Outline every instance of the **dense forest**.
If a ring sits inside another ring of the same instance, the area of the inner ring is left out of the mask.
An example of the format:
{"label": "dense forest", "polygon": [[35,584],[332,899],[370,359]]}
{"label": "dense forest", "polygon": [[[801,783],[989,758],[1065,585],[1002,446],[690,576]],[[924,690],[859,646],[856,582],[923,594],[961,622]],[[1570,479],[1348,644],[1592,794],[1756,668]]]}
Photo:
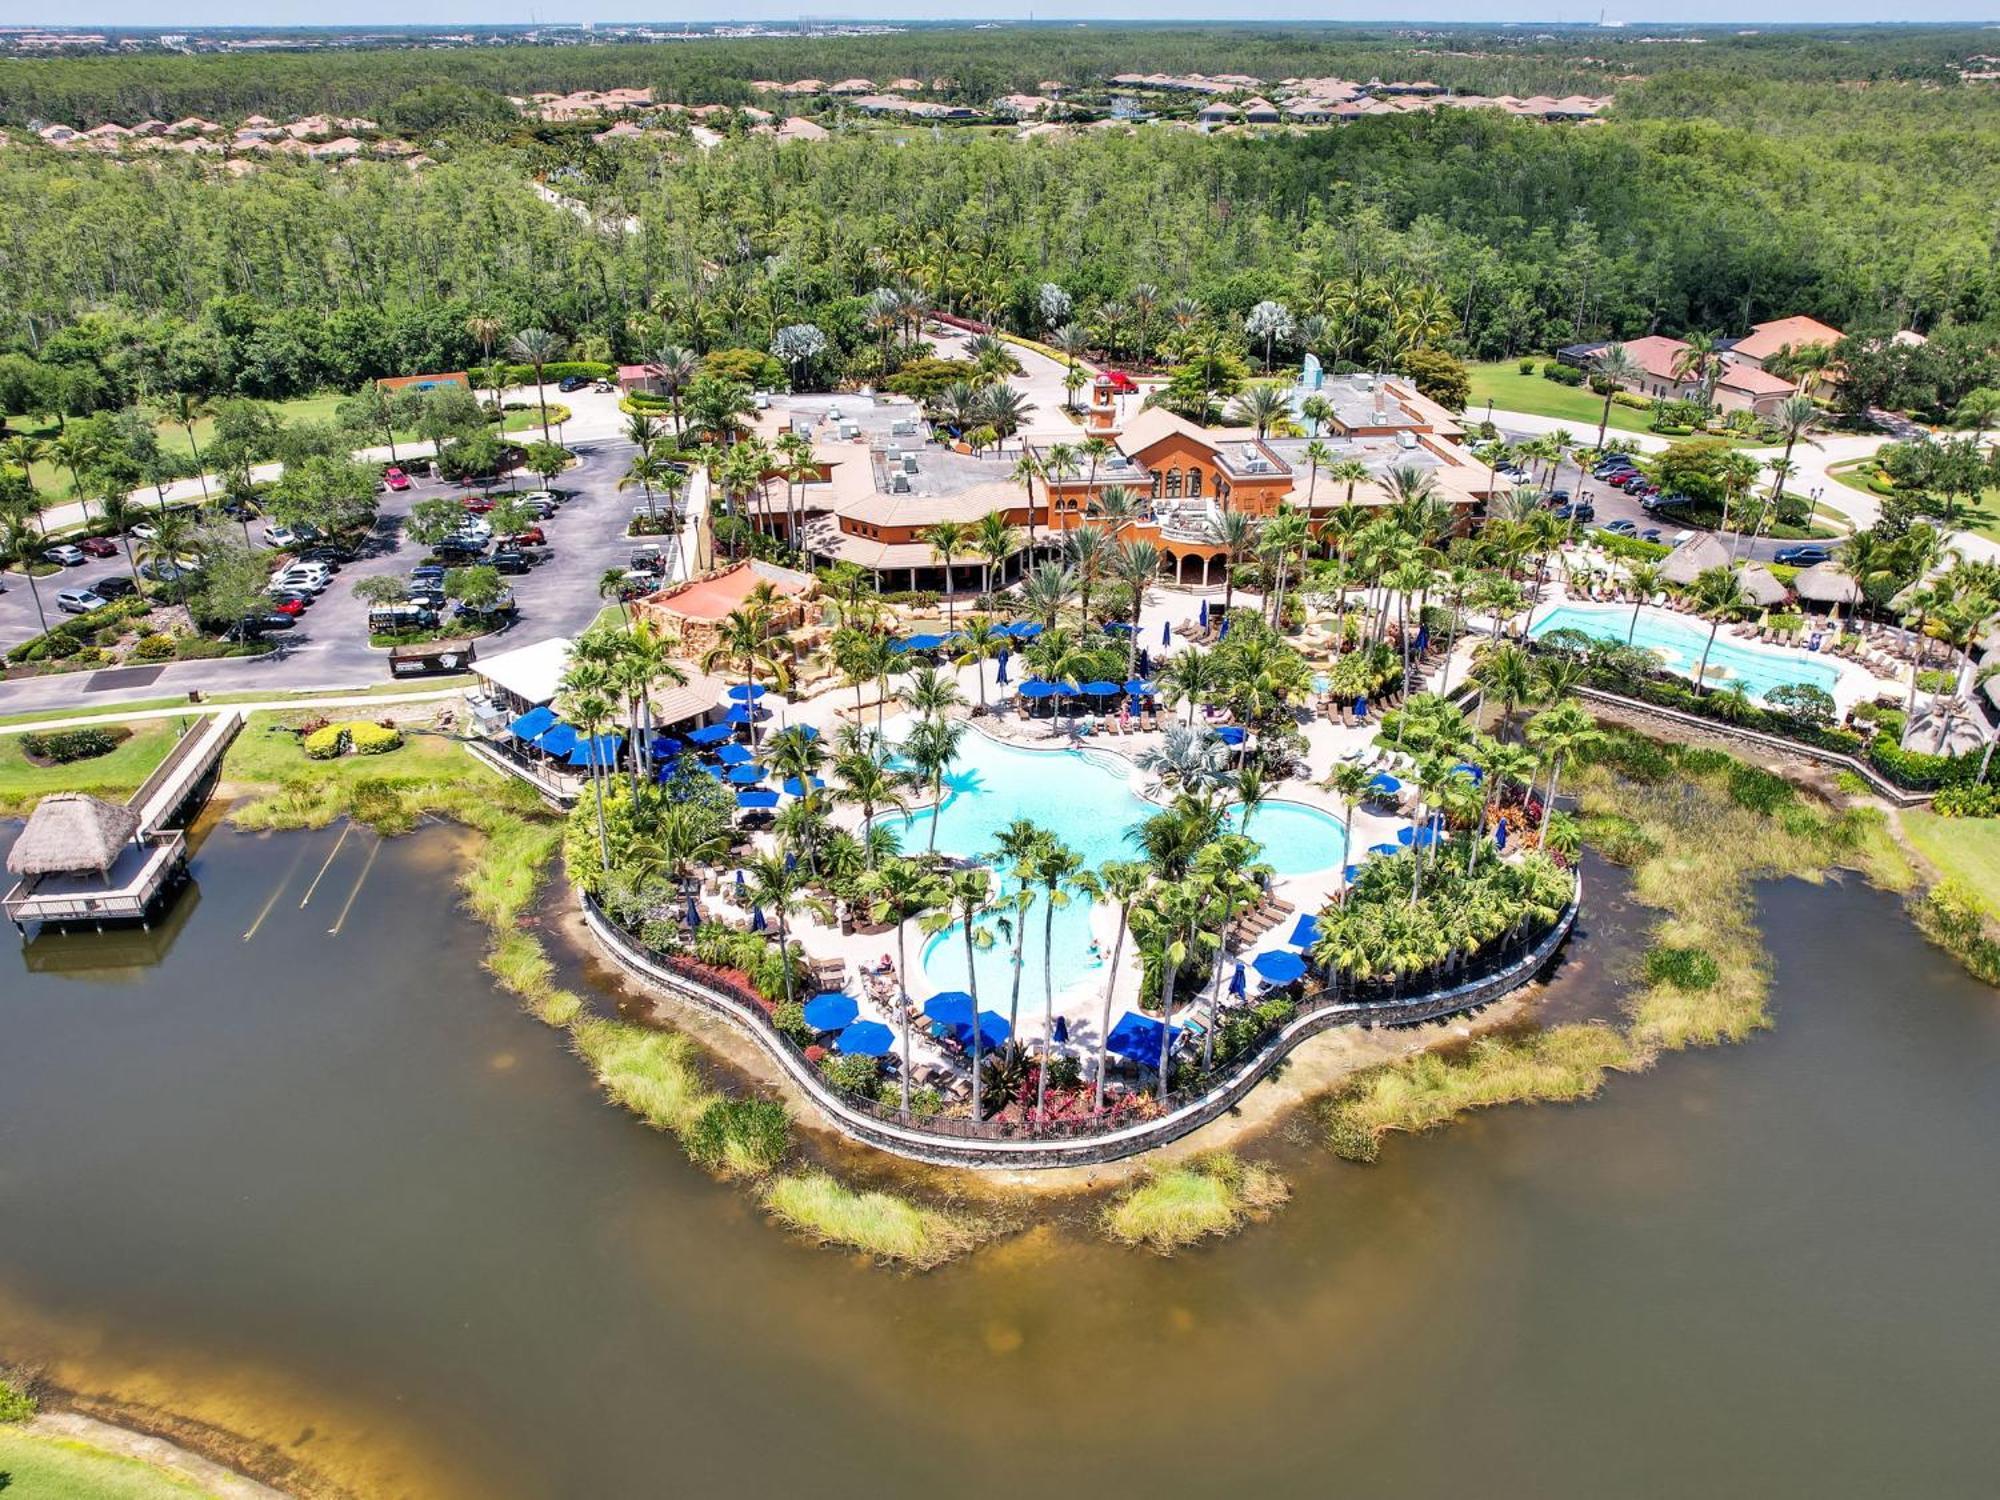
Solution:
{"label": "dense forest", "polygon": [[[1552,41],[1471,32],[1418,49],[1411,34],[1252,29],[912,34],[845,41],[207,59],[76,59],[0,64],[0,107],[6,114],[235,116],[323,107],[422,112],[432,167],[277,160],[239,178],[183,157],[132,162],[24,145],[0,154],[0,298],[7,406],[87,411],[173,391],[278,397],[479,359],[468,319],[548,328],[588,357],[640,358],[661,346],[768,348],[780,327],[810,322],[827,337],[831,366],[866,374],[878,288],[910,288],[936,306],[1047,334],[1046,283],[1095,347],[1140,354],[1175,302],[1230,331],[1261,301],[1284,303],[1323,358],[1368,362],[1409,318],[1463,356],[1516,355],[1589,337],[1741,330],[1757,320],[1805,312],[1864,336],[1909,327],[1987,350],[2000,324],[2000,90],[1933,83],[1982,34],[1923,29],[1654,42],[1583,31]],[[1413,73],[1485,89],[1604,85],[1603,60],[1650,77],[1621,85],[1610,121],[1576,129],[1459,110],[1371,120],[1302,134],[1204,136],[1164,127],[1024,141],[980,131],[856,129],[819,144],[783,146],[739,133],[707,152],[682,139],[596,146],[587,126],[528,125],[488,91],[640,83],[712,98],[757,76],[918,73],[991,89],[1128,68]]]}

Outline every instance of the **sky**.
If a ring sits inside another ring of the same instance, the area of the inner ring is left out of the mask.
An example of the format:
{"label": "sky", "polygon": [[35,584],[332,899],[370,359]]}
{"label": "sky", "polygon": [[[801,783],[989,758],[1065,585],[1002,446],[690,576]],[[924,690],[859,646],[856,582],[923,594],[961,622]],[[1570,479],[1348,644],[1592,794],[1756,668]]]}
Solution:
{"label": "sky", "polygon": [[61,27],[104,26],[333,25],[715,20],[797,20],[800,16],[881,19],[995,19],[1198,20],[1501,21],[1594,21],[1600,13],[1630,22],[1692,22],[1708,24],[1900,22],[1984,22],[2000,20],[1998,0],[1767,0],[1563,0],[1405,0],[1393,6],[1378,0],[1328,4],[1325,0],[1261,0],[1239,9],[1211,0],[969,0],[868,0],[845,5],[822,0],[685,0],[386,0],[122,0],[74,0],[57,16],[45,0],[0,0],[0,23]]}

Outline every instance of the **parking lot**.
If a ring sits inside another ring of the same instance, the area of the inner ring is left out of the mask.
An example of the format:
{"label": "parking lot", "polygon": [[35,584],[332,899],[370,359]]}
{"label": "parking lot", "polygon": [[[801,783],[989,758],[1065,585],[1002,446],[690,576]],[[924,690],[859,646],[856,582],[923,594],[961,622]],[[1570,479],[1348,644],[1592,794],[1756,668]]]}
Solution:
{"label": "parking lot", "polygon": [[[412,489],[382,494],[375,525],[356,560],[345,565],[289,631],[272,634],[275,649],[268,657],[173,664],[146,674],[151,695],[196,689],[266,691],[362,685],[387,678],[387,652],[368,645],[367,603],[354,594],[355,582],[376,575],[406,576],[427,550],[402,534],[410,509],[421,500],[469,493],[458,485],[416,477],[427,465],[412,464]],[[633,446],[619,439],[576,442],[578,461],[553,487],[572,496],[543,527],[549,546],[532,551],[540,559],[527,574],[502,578],[515,594],[517,617],[489,645],[580,632],[605,605],[596,588],[606,570],[625,566],[638,543],[623,534],[640,494],[615,487],[630,462]],[[18,680],[0,687],[0,706],[16,712],[78,701],[90,672]],[[0,600],[0,648],[36,635],[39,626],[26,578],[11,572]],[[57,619],[54,593],[112,575],[128,575],[123,556],[95,560],[36,581],[52,622]],[[107,675],[137,686],[139,673],[117,668]],[[522,490],[541,487],[535,476],[522,474],[511,487]],[[262,546],[261,525],[253,521],[250,534]]]}

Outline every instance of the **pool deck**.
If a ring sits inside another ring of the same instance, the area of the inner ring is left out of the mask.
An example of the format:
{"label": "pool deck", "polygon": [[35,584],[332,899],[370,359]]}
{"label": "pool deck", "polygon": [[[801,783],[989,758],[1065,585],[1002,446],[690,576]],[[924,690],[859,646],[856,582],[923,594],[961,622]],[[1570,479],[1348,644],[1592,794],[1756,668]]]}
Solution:
{"label": "pool deck", "polygon": [[[848,961],[848,990],[859,998],[863,1018],[884,1021],[901,1040],[901,1019],[892,1006],[871,998],[859,972],[896,953],[894,932],[844,933],[804,912],[793,919],[792,932],[814,958]],[[1121,735],[1099,732],[1077,742],[1067,731],[1052,735],[1047,718],[1026,721],[989,713],[969,721],[973,730],[1012,747],[1064,756],[1077,745],[1129,761],[1162,741],[1170,715],[1162,714],[1159,731]],[[1271,890],[1295,909],[1235,956],[1247,963],[1264,950],[1285,947],[1298,915],[1321,910],[1338,890],[1340,862],[1308,875],[1274,878]],[[1055,994],[1054,1014],[1065,1021],[1072,1054],[1087,1058],[1095,1048],[1104,1017],[1104,970]],[[1305,726],[1308,762],[1319,779],[1339,760],[1375,753],[1375,728],[1343,728],[1318,716]],[[1163,628],[1196,618],[1202,596],[1173,589],[1150,592],[1140,621],[1141,636],[1158,660],[1188,647],[1179,636],[1164,651],[1158,646]],[[811,725],[829,737],[855,717],[851,690],[834,690],[787,704],[785,723]],[[1352,848],[1359,850],[1394,839],[1408,820],[1363,806],[1355,811]],[[1346,805],[1311,779],[1290,779],[1273,791],[1274,800],[1295,802],[1344,820]],[[1139,967],[1128,935],[1123,955],[1112,975],[1111,1018],[1138,1007]],[[936,989],[964,986],[960,976],[947,985],[932,984],[923,974],[922,953],[928,941],[913,925],[906,937],[910,993],[919,1005]],[[1021,986],[1020,1036],[1030,1041],[1042,1037],[1044,1026],[1044,999],[1038,974],[1029,973]],[[979,702],[978,676],[984,675],[988,703],[998,702],[1009,690],[994,685],[995,663],[953,669],[969,703]],[[1090,912],[1091,933],[1105,955],[1111,954],[1118,926],[1115,908],[1097,903]],[[917,1063],[950,1066],[950,1060],[934,1044],[912,1032]],[[733,883],[726,875],[718,892],[705,898],[716,909],[741,918],[749,914],[729,901]],[[852,830],[860,824],[859,810],[842,804],[834,809],[835,824]],[[1157,802],[1159,792],[1145,788],[1150,778],[1132,768],[1132,791]],[[1007,1011],[1008,995],[981,992],[981,1008]],[[885,725],[893,742],[908,725],[907,715],[893,711]],[[1258,596],[1238,591],[1238,605],[1255,609]],[[1176,1016],[1185,1020],[1193,994],[1184,993]],[[1453,665],[1453,682],[1461,680],[1463,656]],[[759,834],[759,847],[772,846],[771,835]],[[1222,982],[1226,985],[1234,963],[1225,963]],[[863,713],[873,723],[872,704]],[[1198,992],[1205,1004],[1207,985]]]}

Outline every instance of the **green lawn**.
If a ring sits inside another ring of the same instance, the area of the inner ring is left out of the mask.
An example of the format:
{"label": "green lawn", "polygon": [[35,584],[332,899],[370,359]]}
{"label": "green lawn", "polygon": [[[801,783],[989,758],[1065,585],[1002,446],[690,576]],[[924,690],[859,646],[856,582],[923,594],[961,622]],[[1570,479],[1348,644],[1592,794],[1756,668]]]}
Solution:
{"label": "green lawn", "polygon": [[0,816],[24,812],[43,796],[54,791],[83,791],[119,801],[130,794],[156,767],[179,737],[179,719],[147,721],[133,727],[132,735],[106,756],[60,765],[36,766],[26,759],[20,734],[0,734]]}
{"label": "green lawn", "polygon": [[[1963,512],[1959,529],[1969,531],[1995,541],[2000,541],[2000,488],[1990,488],[1983,491],[1977,502]],[[1885,498],[1870,488],[1868,481],[1874,471],[1871,459],[1863,459],[1829,468],[1829,473],[1846,488],[1873,496],[1878,501]]]}
{"label": "green lawn", "polygon": [[[1535,373],[1520,374],[1517,361],[1492,361],[1468,365],[1471,394],[1464,417],[1484,420],[1489,400],[1494,408],[1538,415],[1565,423],[1580,442],[1593,444],[1603,409],[1603,399],[1585,388],[1561,385],[1540,375],[1538,358]],[[1610,410],[1609,431],[1652,436],[1649,413],[1613,404]],[[1728,439],[1734,446],[1760,446],[1761,440]]]}
{"label": "green lawn", "polygon": [[307,761],[294,735],[274,731],[275,726],[295,722],[307,715],[335,720],[372,718],[368,710],[359,708],[302,710],[283,714],[273,711],[252,714],[226,755],[223,767],[224,780],[276,786],[291,778],[310,777],[316,780],[380,779],[392,783],[425,782],[446,777],[467,781],[498,780],[498,775],[472,761],[455,740],[436,734],[409,735],[401,748],[382,755],[346,755],[332,761]]}
{"label": "green lawn", "polygon": [[1960,880],[1991,916],[2000,917],[2000,819],[1946,818],[1927,811],[1915,810],[1902,813],[1903,826],[1912,843],[1945,877]]}
{"label": "green lawn", "polygon": [[0,1491],[29,1500],[198,1500],[212,1492],[152,1465],[109,1453],[73,1439],[34,1435],[14,1427],[0,1426]]}

